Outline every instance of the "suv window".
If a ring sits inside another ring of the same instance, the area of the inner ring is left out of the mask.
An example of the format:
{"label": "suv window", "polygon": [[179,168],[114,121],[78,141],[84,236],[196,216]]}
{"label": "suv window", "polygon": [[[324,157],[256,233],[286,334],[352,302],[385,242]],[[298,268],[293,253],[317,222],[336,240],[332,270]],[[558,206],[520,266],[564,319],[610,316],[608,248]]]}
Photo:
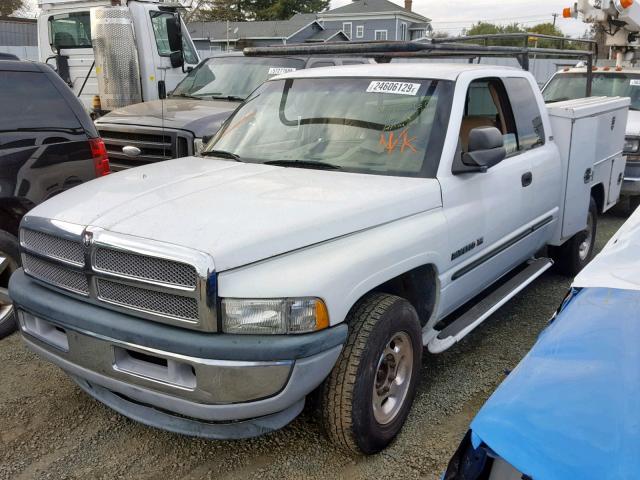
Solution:
{"label": "suv window", "polygon": [[495,78],[475,80],[471,83],[467,93],[464,116],[462,120],[460,135],[461,144],[464,151],[467,151],[469,134],[474,128],[487,127],[494,127],[501,131],[508,156],[518,152],[517,136],[516,127],[510,102],[503,84],[499,79]]}
{"label": "suv window", "polygon": [[86,12],[78,12],[54,15],[49,18],[49,35],[50,43],[61,48],[91,48],[90,14],[87,10]]}
{"label": "suv window", "polygon": [[[168,18],[174,17],[176,15],[170,12],[150,11],[152,26],[154,33],[158,54],[164,57],[169,57],[171,53],[169,42],[166,22]],[[183,54],[185,63],[190,64],[197,64],[198,60],[197,56],[192,46],[185,36],[182,36],[182,42]]]}
{"label": "suv window", "polygon": [[0,131],[15,131],[19,129],[36,129],[49,128],[58,130],[79,129],[81,125],[60,93],[44,74],[35,72],[0,71],[0,105],[2,105],[2,115],[0,115]]}
{"label": "suv window", "polygon": [[505,80],[506,88],[513,107],[518,134],[518,147],[520,151],[525,151],[539,146],[545,144],[545,134],[541,115],[539,110],[538,103],[531,86],[530,82],[524,78],[509,78]]}

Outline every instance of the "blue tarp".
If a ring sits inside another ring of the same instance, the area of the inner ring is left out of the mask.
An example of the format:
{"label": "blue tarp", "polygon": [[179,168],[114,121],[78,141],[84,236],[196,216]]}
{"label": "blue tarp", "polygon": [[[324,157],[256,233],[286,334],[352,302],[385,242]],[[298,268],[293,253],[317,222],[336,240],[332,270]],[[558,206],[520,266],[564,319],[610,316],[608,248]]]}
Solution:
{"label": "blue tarp", "polygon": [[536,480],[563,479],[623,479],[640,478],[640,291],[600,288],[586,288],[576,292],[554,321],[542,334],[533,348],[485,404],[471,424],[474,442],[482,441],[494,452],[520,471]]}

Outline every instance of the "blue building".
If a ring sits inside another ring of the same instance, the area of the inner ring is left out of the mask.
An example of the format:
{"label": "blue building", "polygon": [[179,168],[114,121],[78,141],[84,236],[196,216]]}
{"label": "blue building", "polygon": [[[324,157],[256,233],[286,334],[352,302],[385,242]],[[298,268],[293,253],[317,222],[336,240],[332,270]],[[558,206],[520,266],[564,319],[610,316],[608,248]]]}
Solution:
{"label": "blue building", "polygon": [[353,0],[350,4],[316,14],[295,14],[289,20],[277,21],[233,22],[193,22],[188,25],[188,29],[199,51],[206,56],[207,51],[211,52],[240,49],[249,46],[281,45],[289,43],[386,40],[412,40],[424,37],[431,30],[430,19],[412,11],[412,0],[405,0],[404,7],[387,0]]}

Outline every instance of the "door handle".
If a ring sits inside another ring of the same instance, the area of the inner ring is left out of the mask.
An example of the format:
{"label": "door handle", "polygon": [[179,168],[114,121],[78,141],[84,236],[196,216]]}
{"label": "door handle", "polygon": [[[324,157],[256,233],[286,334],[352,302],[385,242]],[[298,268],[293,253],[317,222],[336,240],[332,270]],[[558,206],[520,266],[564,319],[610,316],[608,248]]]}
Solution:
{"label": "door handle", "polygon": [[523,174],[521,178],[522,186],[525,187],[531,185],[533,177],[531,172],[527,172]]}

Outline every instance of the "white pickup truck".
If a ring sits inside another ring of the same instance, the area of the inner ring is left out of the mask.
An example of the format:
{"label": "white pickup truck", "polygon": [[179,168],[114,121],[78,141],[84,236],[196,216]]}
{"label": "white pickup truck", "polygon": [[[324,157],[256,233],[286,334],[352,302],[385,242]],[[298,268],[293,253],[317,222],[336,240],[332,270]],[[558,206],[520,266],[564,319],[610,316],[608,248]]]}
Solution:
{"label": "white pickup truck", "polygon": [[37,354],[61,367],[90,395],[132,419],[167,430],[217,439],[251,437],[285,426],[301,412],[307,395],[317,390],[328,436],[343,449],[369,454],[382,450],[399,432],[410,410],[422,366],[423,346],[436,354],[455,344],[554,263],[537,253],[547,248],[568,274],[577,272],[591,259],[597,214],[617,201],[624,164],[622,152],[628,105],[627,98],[590,98],[546,106],[531,74],[516,69],[478,65],[382,64],[302,70],[277,77],[260,86],[233,114],[206,147],[202,157],[188,157],[120,172],[67,191],[28,212],[21,225],[23,268],[12,276],[10,287],[25,343]]}

